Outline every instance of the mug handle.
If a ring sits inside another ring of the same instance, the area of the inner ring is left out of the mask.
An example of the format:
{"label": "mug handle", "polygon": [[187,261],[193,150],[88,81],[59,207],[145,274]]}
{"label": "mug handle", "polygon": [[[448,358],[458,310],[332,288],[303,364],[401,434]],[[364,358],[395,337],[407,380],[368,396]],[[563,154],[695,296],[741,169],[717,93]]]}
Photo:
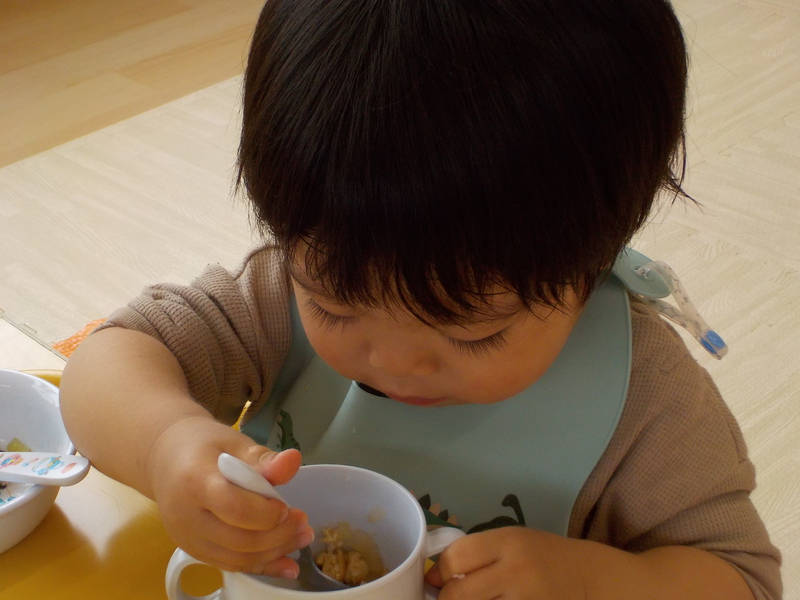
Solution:
{"label": "mug handle", "polygon": [[[425,548],[423,553],[426,558],[433,556],[440,553],[453,542],[467,534],[463,531],[452,527],[441,527],[427,533],[426,537]],[[438,597],[439,589],[434,587],[425,582],[425,600],[434,600]]]}
{"label": "mug handle", "polygon": [[188,566],[194,564],[205,564],[189,555],[178,547],[173,554],[169,562],[166,573],[166,587],[167,595],[169,600],[222,600],[221,588],[206,596],[198,597],[187,594],[181,589],[180,582],[180,576],[183,570]]}
{"label": "mug handle", "polygon": [[441,553],[445,548],[458,539],[466,535],[465,531],[451,527],[440,527],[427,533],[426,537],[425,548],[423,553],[426,558]]}

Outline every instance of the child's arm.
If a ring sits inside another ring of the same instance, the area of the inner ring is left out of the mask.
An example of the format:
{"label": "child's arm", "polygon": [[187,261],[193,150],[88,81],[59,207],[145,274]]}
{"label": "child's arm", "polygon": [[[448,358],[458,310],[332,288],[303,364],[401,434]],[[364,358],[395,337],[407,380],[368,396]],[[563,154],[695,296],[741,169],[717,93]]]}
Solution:
{"label": "child's arm", "polygon": [[269,500],[226,482],[217,469],[216,462],[220,452],[227,452],[255,466],[274,483],[285,482],[294,475],[302,460],[296,451],[275,454],[226,425],[218,422],[191,398],[181,366],[165,346],[146,334],[112,327],[91,335],[70,358],[62,378],[61,405],[65,423],[78,450],[90,459],[96,468],[157,501],[164,524],[175,542],[198,559],[223,568],[276,575],[297,573],[297,565],[284,555],[311,541],[306,515],[275,500]]}
{"label": "child's arm", "polygon": [[713,554],[691,547],[672,546],[655,548],[635,555],[592,541],[571,539],[540,531],[519,527],[508,527],[469,535],[457,541],[445,550],[436,566],[427,575],[428,582],[438,586],[444,585],[438,600],[491,600],[495,598],[550,600],[694,600],[753,600],[754,596],[744,579],[731,565]]}

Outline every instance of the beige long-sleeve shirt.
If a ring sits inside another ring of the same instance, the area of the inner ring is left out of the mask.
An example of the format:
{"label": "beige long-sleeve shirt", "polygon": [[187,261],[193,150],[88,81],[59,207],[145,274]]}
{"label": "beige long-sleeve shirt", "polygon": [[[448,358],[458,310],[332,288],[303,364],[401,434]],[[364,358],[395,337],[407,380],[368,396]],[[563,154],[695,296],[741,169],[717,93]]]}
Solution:
{"label": "beige long-sleeve shirt", "polygon": [[[780,553],[772,544],[749,496],[755,485],[755,474],[740,429],[707,372],[695,362],[679,337],[653,310],[634,300],[632,304],[633,357],[630,384],[624,411],[611,442],[578,496],[570,521],[569,536],[603,543],[635,553],[659,546],[685,545],[707,550],[726,560],[742,574],[758,600],[781,599]],[[189,286],[163,284],[149,287],[126,307],[114,312],[104,327],[119,326],[144,332],[164,343],[181,363],[194,398],[220,421],[234,423],[248,400],[251,404],[248,415],[255,414],[267,399],[292,341],[289,308],[290,287],[277,250],[266,246],[248,256],[239,272],[231,273],[214,264]]]}

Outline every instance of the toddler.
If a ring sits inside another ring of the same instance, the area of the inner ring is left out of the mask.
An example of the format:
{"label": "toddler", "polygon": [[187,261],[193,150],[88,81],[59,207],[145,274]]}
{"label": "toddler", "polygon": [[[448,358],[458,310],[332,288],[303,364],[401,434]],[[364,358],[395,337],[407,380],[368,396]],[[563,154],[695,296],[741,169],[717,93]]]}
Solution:
{"label": "toddler", "polygon": [[[299,570],[288,554],[314,539],[305,513],[230,485],[215,466],[222,451],[246,460],[276,485],[289,481],[303,462],[343,462],[382,471],[415,492],[432,527],[460,527],[469,533],[447,549],[426,577],[444,600],[779,599],[779,558],[748,496],[756,483],[741,433],[711,380],[655,311],[619,283],[634,265],[624,249],[662,191],[680,197],[687,60],[680,26],[667,0],[268,0],[257,22],[245,75],[239,180],[268,243],[252,252],[235,274],[211,265],[191,286],[159,285],[148,288],[87,339],[69,360],[62,382],[62,412],[73,442],[97,468],[155,500],[173,541],[195,557],[223,569],[292,578]],[[245,409],[241,431],[231,427]]]}

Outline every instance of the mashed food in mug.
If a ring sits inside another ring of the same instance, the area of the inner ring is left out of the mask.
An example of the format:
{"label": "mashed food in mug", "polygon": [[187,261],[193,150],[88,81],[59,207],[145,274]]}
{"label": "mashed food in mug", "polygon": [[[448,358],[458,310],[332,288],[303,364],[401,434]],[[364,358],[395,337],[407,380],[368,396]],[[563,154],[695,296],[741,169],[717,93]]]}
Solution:
{"label": "mashed food in mug", "polygon": [[326,549],[315,554],[315,562],[325,574],[348,585],[355,586],[372,581],[387,573],[375,540],[368,533],[352,528],[347,522],[341,522],[336,525],[322,528],[322,542],[326,545]]}

